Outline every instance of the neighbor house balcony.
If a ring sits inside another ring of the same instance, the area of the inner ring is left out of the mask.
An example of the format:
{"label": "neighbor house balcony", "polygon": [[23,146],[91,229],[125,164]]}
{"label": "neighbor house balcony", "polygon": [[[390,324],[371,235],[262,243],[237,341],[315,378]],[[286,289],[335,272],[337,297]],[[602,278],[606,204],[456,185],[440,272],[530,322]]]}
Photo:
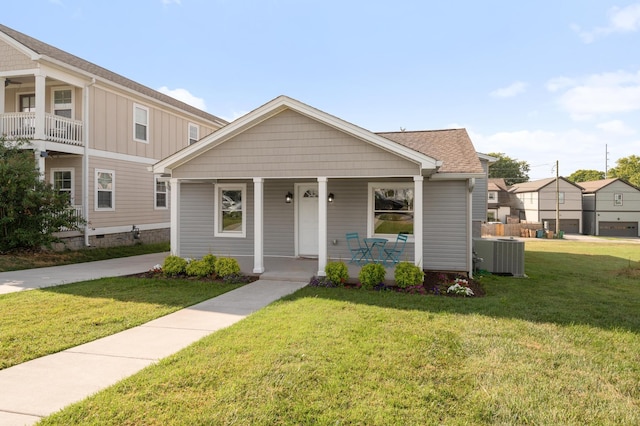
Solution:
{"label": "neighbor house balcony", "polygon": [[8,139],[27,139],[31,141],[40,140],[59,143],[64,145],[83,146],[83,123],[84,122],[49,113],[44,113],[44,124],[43,129],[37,129],[36,112],[10,112],[0,114],[0,135]]}

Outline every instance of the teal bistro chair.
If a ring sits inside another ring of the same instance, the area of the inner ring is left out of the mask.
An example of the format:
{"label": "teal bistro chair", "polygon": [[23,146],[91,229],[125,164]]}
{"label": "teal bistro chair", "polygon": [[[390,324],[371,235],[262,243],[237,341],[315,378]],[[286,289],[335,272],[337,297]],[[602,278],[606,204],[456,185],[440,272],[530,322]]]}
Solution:
{"label": "teal bistro chair", "polygon": [[362,246],[358,233],[346,233],[346,239],[349,250],[352,257],[349,263],[354,263],[359,264],[364,262],[366,258],[367,252],[367,248]]}
{"label": "teal bistro chair", "polygon": [[399,263],[401,257],[402,257],[406,244],[409,235],[400,232],[397,236],[395,243],[392,248],[385,248],[385,262],[390,262],[394,264]]}

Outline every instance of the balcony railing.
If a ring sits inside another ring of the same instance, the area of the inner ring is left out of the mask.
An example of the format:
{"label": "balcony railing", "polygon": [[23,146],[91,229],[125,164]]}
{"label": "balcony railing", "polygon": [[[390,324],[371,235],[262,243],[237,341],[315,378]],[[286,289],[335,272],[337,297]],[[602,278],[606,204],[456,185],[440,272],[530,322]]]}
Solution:
{"label": "balcony railing", "polygon": [[[83,122],[55,115],[49,113],[45,113],[45,125],[44,134],[45,140],[66,144],[78,146],[83,146]],[[8,113],[0,114],[0,134],[10,139],[14,139],[23,138],[31,140],[35,139],[36,133],[35,125],[36,121],[36,112],[14,112]]]}

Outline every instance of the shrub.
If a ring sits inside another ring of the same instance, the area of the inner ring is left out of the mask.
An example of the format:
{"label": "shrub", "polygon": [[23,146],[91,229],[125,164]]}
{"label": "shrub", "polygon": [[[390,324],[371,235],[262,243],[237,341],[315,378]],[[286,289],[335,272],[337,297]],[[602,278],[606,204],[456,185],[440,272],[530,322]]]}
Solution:
{"label": "shrub", "polygon": [[371,289],[375,286],[383,282],[385,277],[386,272],[384,266],[380,264],[375,263],[371,263],[362,267],[359,274],[359,279],[362,285],[362,288]]}
{"label": "shrub", "polygon": [[169,255],[171,256],[166,257],[163,264],[162,269],[166,275],[172,276],[179,275],[186,273],[186,268],[188,263],[186,259],[173,255]]}
{"label": "shrub", "polygon": [[215,264],[215,273],[220,277],[224,278],[231,275],[240,275],[240,267],[236,259],[232,258],[225,258],[221,257],[216,259]]}
{"label": "shrub", "polygon": [[185,271],[188,276],[205,277],[214,274],[214,266],[202,259],[203,260],[193,260],[186,265]]}
{"label": "shrub", "polygon": [[211,270],[211,274],[213,274],[215,271],[215,264],[217,257],[212,254],[205,254],[207,255],[203,256],[202,261],[210,265]]}
{"label": "shrub", "polygon": [[406,288],[411,286],[415,286],[421,284],[424,280],[424,274],[422,270],[417,266],[409,262],[399,262],[395,268],[395,281],[397,286],[402,288]]}
{"label": "shrub", "polygon": [[328,262],[325,268],[326,278],[334,284],[337,285],[343,285],[349,277],[347,265],[344,262],[338,261],[334,262]]}

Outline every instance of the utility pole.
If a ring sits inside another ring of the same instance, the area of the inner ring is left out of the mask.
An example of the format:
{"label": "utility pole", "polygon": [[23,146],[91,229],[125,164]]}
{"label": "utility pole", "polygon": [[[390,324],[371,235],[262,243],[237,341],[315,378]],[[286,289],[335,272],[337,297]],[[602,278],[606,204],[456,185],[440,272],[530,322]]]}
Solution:
{"label": "utility pole", "polygon": [[556,160],[556,234],[555,232],[556,239],[559,234],[560,236],[560,172],[558,169],[558,160]]}
{"label": "utility pole", "polygon": [[605,144],[605,174],[604,178],[607,179],[608,177],[608,144]]}

